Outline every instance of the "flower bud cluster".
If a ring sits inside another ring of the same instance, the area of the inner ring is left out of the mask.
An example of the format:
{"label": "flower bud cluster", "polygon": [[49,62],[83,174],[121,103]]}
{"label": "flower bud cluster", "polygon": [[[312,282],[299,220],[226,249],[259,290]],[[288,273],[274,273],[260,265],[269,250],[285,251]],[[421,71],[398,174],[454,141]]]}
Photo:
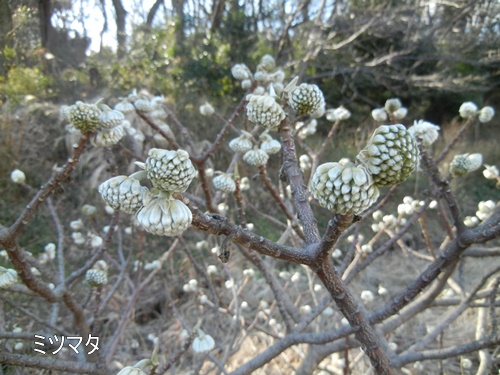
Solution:
{"label": "flower bud cluster", "polygon": [[[184,150],[176,151],[152,148],[145,163],[135,163],[143,170],[128,176],[116,176],[102,183],[98,190],[102,197],[111,208],[131,214],[135,214],[138,222],[146,231],[157,235],[176,236],[189,227],[192,220],[192,214],[188,207],[181,201],[171,198],[172,193],[182,193],[187,189],[197,173],[189,158],[189,154]],[[153,187],[151,191],[146,187],[142,185],[140,181],[148,178]]]}
{"label": "flower bud cluster", "polygon": [[481,154],[478,153],[472,154],[465,153],[467,154],[456,155],[451,162],[449,168],[450,174],[457,177],[466,175],[480,168],[482,164],[483,159]]}
{"label": "flower bud cluster", "polygon": [[490,122],[495,114],[494,108],[490,106],[486,106],[479,110],[477,105],[475,103],[468,101],[470,102],[465,102],[460,106],[459,111],[460,116],[465,119],[469,118],[473,118],[477,116],[478,120],[482,123]]}
{"label": "flower bud cluster", "polygon": [[110,146],[119,142],[126,132],[122,124],[125,119],[123,112],[113,109],[106,105],[98,102],[94,104],[83,103],[79,101],[71,106],[62,106],[60,112],[62,117],[70,122],[70,131],[89,132],[94,133],[91,141],[95,146],[104,147]]}
{"label": "flower bud cluster", "polygon": [[86,272],[85,279],[88,284],[93,287],[101,287],[107,284],[108,280],[107,276],[108,266],[106,262],[101,260],[94,264],[94,267]]}
{"label": "flower bud cluster", "polygon": [[236,189],[236,184],[232,177],[232,174],[228,174],[220,172],[216,172],[219,174],[215,177],[214,177],[212,181],[214,186],[216,189],[226,193],[233,193]]}
{"label": "flower bud cluster", "polygon": [[375,130],[367,145],[357,156],[357,165],[344,159],[337,163],[326,163],[319,166],[313,175],[310,186],[311,193],[318,201],[321,206],[338,213],[347,215],[360,214],[373,204],[378,199],[379,193],[378,186],[390,186],[404,182],[417,166],[419,153],[415,142],[413,138],[403,125],[383,125]]}
{"label": "flower bud cluster", "polygon": [[414,123],[408,130],[415,140],[422,143],[424,146],[428,147],[436,141],[439,135],[439,127],[429,122],[422,120],[417,120],[419,121],[414,121]]}
{"label": "flower bud cluster", "polygon": [[378,108],[374,109],[371,113],[374,120],[379,122],[383,122],[387,120],[389,115],[392,117],[390,118],[398,120],[402,119],[406,116],[408,112],[407,108],[403,107],[400,99],[393,98],[387,100],[383,108]]}

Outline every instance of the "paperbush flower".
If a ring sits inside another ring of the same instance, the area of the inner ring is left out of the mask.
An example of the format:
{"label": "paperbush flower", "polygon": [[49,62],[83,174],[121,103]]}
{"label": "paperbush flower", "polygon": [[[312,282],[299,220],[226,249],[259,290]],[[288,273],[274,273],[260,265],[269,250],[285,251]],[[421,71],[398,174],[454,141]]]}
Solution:
{"label": "paperbush flower", "polygon": [[12,269],[8,269],[0,266],[0,288],[6,288],[16,283],[17,283],[18,279],[17,273],[16,271]]}
{"label": "paperbush flower", "polygon": [[148,189],[140,184],[138,180],[134,178],[125,176],[116,176],[104,182],[99,186],[98,190],[102,197],[111,208],[122,211],[131,215],[141,208],[148,193]]}
{"label": "paperbush flower", "polygon": [[102,130],[98,132],[92,137],[91,141],[95,146],[102,147],[106,147],[114,145],[118,143],[122,139],[125,134],[125,130],[124,130],[123,126],[119,125],[113,128],[109,129]]}
{"label": "paperbush flower", "polygon": [[17,184],[21,184],[25,183],[26,179],[25,173],[22,171],[18,169],[14,169],[11,173],[10,175],[11,181]]}
{"label": "paperbush flower", "polygon": [[199,111],[200,109],[200,114],[204,116],[210,116],[214,114],[215,112],[215,110],[213,106],[207,102],[206,103],[200,106]]}
{"label": "paperbush flower", "polygon": [[414,121],[414,123],[408,130],[415,140],[420,142],[427,147],[434,143],[437,139],[439,135],[439,127],[429,122],[422,120],[417,120],[419,121]]}
{"label": "paperbush flower", "polygon": [[267,134],[262,134],[260,138],[263,139],[263,140],[259,148],[269,154],[274,154],[278,153],[281,149],[281,143],[273,138]]}
{"label": "paperbush flower", "polygon": [[339,120],[340,121],[349,119],[351,116],[351,112],[342,106],[339,107],[335,109],[330,109],[325,112],[325,116],[328,121],[335,121]]}
{"label": "paperbush flower", "polygon": [[68,109],[68,118],[70,122],[74,127],[82,132],[91,132],[97,130],[101,125],[100,117],[101,111],[95,104],[89,104],[78,101]]}
{"label": "paperbush flower", "polygon": [[252,76],[251,72],[245,64],[236,64],[231,68],[231,72],[234,78],[241,81],[246,80],[251,80]]}
{"label": "paperbush flower", "polygon": [[368,208],[378,199],[379,193],[377,186],[373,184],[373,180],[370,174],[364,166],[357,166],[348,161],[339,162],[326,163],[319,166],[316,170],[311,181],[310,190],[312,194],[318,201],[321,206],[326,208],[331,211],[341,214],[359,214]]}
{"label": "paperbush flower", "polygon": [[187,151],[183,150],[176,151],[153,148],[149,150],[148,157],[145,164],[145,169],[148,177],[154,186],[169,192],[184,192],[188,187],[196,175],[196,171],[190,159]]}
{"label": "paperbush flower", "polygon": [[106,106],[109,110],[104,111],[100,113],[99,118],[100,124],[102,128],[107,129],[111,129],[120,125],[125,118],[124,114],[121,112],[117,110],[112,110],[108,107]]}
{"label": "paperbush flower", "polygon": [[463,176],[476,170],[480,168],[482,164],[482,155],[478,153],[474,154],[470,154],[466,153],[461,155],[456,155],[450,164],[450,169],[449,167],[450,173],[454,176]]}
{"label": "paperbush flower", "polygon": [[267,72],[271,72],[275,69],[276,65],[275,60],[271,55],[267,54],[261,58],[260,62],[257,67],[257,70],[262,70]]}
{"label": "paperbush flower", "polygon": [[143,370],[137,367],[129,366],[125,367],[116,375],[147,375]]}
{"label": "paperbush flower", "polygon": [[393,113],[402,108],[402,104],[400,100],[396,98],[392,98],[394,99],[389,99],[385,102],[384,109],[389,113]]}
{"label": "paperbush flower", "polygon": [[243,155],[243,159],[247,164],[258,167],[261,166],[266,165],[267,162],[269,157],[268,153],[262,150],[255,148],[252,150],[248,151]]}
{"label": "paperbush flower", "polygon": [[386,121],[388,117],[387,114],[387,113],[384,108],[377,108],[373,110],[372,110],[371,114],[374,120],[380,122]]}
{"label": "paperbush flower", "polygon": [[212,181],[215,188],[218,190],[228,193],[233,193],[236,189],[236,185],[230,174],[228,174],[220,172],[219,176],[214,177]]}
{"label": "paperbush flower", "polygon": [[459,113],[462,118],[467,118],[475,116],[477,114],[478,108],[476,104],[472,102],[468,101],[470,102],[465,102],[461,105],[459,109]]}
{"label": "paperbush flower", "polygon": [[135,112],[135,108],[134,105],[127,100],[123,100],[119,102],[114,106],[114,109],[123,113],[124,114]]}
{"label": "paperbush flower", "polygon": [[281,122],[285,117],[285,112],[272,96],[266,95],[261,95],[249,94],[247,97],[248,103],[246,109],[248,119],[252,122],[271,130],[276,130],[279,126]]}
{"label": "paperbush flower", "polygon": [[403,125],[383,125],[377,128],[365,147],[357,156],[357,160],[363,164],[372,175],[374,183],[380,186],[391,186],[405,181],[417,166],[419,152],[416,144],[413,138]]}
{"label": "paperbush flower", "polygon": [[170,236],[176,236],[178,235],[188,228],[192,221],[192,214],[188,207],[182,202],[178,200],[158,197],[152,200],[138,211],[136,216],[139,223],[145,230],[155,235]]}
{"label": "paperbush flower", "polygon": [[86,272],[85,279],[88,284],[93,287],[100,287],[106,285],[108,281],[106,272],[102,270],[92,268],[94,269],[90,269]]}
{"label": "paperbush flower", "polygon": [[134,101],[134,106],[138,111],[143,112],[150,112],[154,110],[154,107],[150,100],[144,99],[141,98]]}
{"label": "paperbush flower", "polygon": [[491,121],[494,116],[495,112],[492,106],[487,106],[485,107],[484,107],[480,110],[478,118],[481,123],[485,123]]}
{"label": "paperbush flower", "polygon": [[324,104],[324,97],[322,92],[317,85],[311,84],[303,83],[298,86],[291,92],[289,101],[291,106],[295,113],[299,115],[304,115],[311,114],[321,108]]}
{"label": "paperbush flower", "polygon": [[252,149],[253,145],[251,141],[252,137],[253,136],[249,133],[244,131],[242,131],[242,135],[238,137],[233,139],[229,142],[229,146],[234,152],[238,152],[243,153],[248,151]]}
{"label": "paperbush flower", "polygon": [[206,334],[200,329],[198,329],[198,336],[194,339],[192,344],[192,348],[195,353],[200,353],[207,352],[213,349],[215,345],[215,341],[214,340],[211,336]]}
{"label": "paperbush flower", "polygon": [[497,179],[499,176],[499,171],[497,167],[493,165],[486,165],[485,163],[485,169],[483,172],[484,177],[488,179]]}

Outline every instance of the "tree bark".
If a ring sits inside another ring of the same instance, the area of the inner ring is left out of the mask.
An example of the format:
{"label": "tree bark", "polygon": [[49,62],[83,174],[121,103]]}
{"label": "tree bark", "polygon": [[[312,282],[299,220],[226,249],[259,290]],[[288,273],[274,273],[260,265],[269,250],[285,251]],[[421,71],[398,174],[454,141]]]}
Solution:
{"label": "tree bark", "polygon": [[112,0],[113,5],[115,9],[116,16],[117,32],[117,42],[118,46],[117,49],[117,55],[119,59],[124,58],[126,51],[126,19],[127,13],[121,1],[122,0]]}

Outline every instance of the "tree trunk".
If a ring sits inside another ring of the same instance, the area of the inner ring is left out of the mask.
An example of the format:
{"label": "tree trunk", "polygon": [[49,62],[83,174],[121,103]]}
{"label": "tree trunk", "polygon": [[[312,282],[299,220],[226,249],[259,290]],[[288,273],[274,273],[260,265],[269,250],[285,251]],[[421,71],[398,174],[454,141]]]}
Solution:
{"label": "tree trunk", "polygon": [[152,27],[152,24],[159,8],[163,4],[164,0],[156,0],[156,1],[151,8],[147,16],[147,19],[146,23],[148,27]]}
{"label": "tree trunk", "polygon": [[127,14],[125,9],[122,4],[121,0],[112,0],[113,5],[115,9],[116,16],[117,30],[117,42],[118,46],[117,51],[117,55],[120,59],[124,57],[126,52],[126,16]]}
{"label": "tree trunk", "polygon": [[9,34],[13,28],[12,18],[12,14],[7,0],[0,0],[0,75],[4,75],[7,71],[6,62],[3,53],[5,46],[11,44],[9,41]]}
{"label": "tree trunk", "polygon": [[38,11],[40,26],[40,30],[41,44],[42,48],[49,48],[49,39],[51,34],[52,24],[51,25],[52,7],[51,0],[39,0],[38,5]]}
{"label": "tree trunk", "polygon": [[185,25],[184,6],[185,0],[172,0],[172,4],[175,14],[176,19],[175,26],[175,37],[176,41],[175,54],[179,56],[179,55],[183,55],[185,46]]}

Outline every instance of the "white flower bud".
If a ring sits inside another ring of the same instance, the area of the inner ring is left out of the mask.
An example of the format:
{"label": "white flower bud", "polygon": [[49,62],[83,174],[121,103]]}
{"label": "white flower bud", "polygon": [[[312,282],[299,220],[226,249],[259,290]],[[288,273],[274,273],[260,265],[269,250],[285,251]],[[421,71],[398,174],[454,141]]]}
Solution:
{"label": "white flower bud", "polygon": [[18,277],[17,272],[13,269],[8,269],[0,266],[0,289],[2,288],[6,288],[18,282]]}
{"label": "white flower bud", "polygon": [[130,366],[126,366],[128,367],[124,367],[117,375],[147,375],[141,368]]}
{"label": "white flower bud", "polygon": [[398,110],[402,107],[402,104],[400,100],[396,98],[392,98],[394,99],[389,99],[385,102],[384,109],[389,113],[393,113]]}
{"label": "white flower bud", "polygon": [[357,160],[361,162],[369,171],[372,175],[375,184],[379,186],[390,186],[401,183],[406,180],[416,167],[418,163],[418,157],[419,153],[418,148],[413,138],[403,125],[399,124],[395,125],[383,125],[378,127],[375,131],[365,147],[357,156]]}
{"label": "white flower bud", "polygon": [[226,193],[233,193],[236,189],[236,185],[234,180],[232,179],[231,174],[227,174],[220,172],[219,171],[220,174],[215,177],[214,177],[212,181],[215,188]]}
{"label": "white flower bud", "polygon": [[128,114],[134,112],[135,112],[135,108],[133,104],[126,100],[123,100],[119,102],[114,106],[114,110],[122,112],[124,114]]}
{"label": "white flower bud", "polygon": [[387,113],[384,108],[377,108],[373,110],[372,110],[371,114],[374,120],[379,122],[383,122],[387,120]]}
{"label": "white flower bud", "polygon": [[206,116],[210,116],[214,114],[215,112],[215,110],[213,106],[207,102],[206,103],[200,106],[199,109],[201,115]]}
{"label": "white flower bud", "polygon": [[485,169],[483,172],[484,177],[488,179],[497,179],[499,176],[499,171],[497,167],[493,165],[486,165],[487,164],[484,165]]}
{"label": "white flower bud", "polygon": [[366,303],[368,303],[374,301],[375,297],[373,293],[374,292],[372,292],[368,290],[363,290],[361,293],[361,299]]}
{"label": "white flower bud", "polygon": [[141,98],[134,101],[134,105],[137,110],[137,111],[144,112],[150,112],[154,110],[154,105],[152,104],[150,100],[145,99]]}
{"label": "white flower bud", "polygon": [[248,90],[252,85],[252,81],[250,79],[246,79],[241,81],[241,86],[244,90]]}
{"label": "white flower bud", "polygon": [[408,112],[408,109],[404,107],[402,107],[397,110],[393,112],[393,115],[397,120],[405,118]]}
{"label": "white flower bud", "polygon": [[145,169],[148,177],[154,186],[168,192],[184,192],[188,187],[196,175],[196,171],[189,157],[189,153],[183,150],[172,151],[155,148],[149,149],[148,157],[145,164]]}
{"label": "white flower bud", "polygon": [[213,338],[209,335],[205,334],[201,329],[198,329],[198,336],[194,339],[192,344],[192,348],[195,353],[200,353],[207,352],[211,351],[214,347],[215,346],[215,342]]}
{"label": "white flower bud", "polygon": [[18,169],[15,169],[11,172],[10,177],[11,179],[14,183],[19,184],[24,184],[26,180],[26,177],[24,172]]}
{"label": "white flower bud", "polygon": [[272,96],[266,95],[261,95],[249,94],[247,97],[248,103],[246,109],[248,119],[252,122],[265,127],[271,130],[276,130],[279,126],[281,122],[285,117],[285,113],[283,109]]}
{"label": "white flower bud", "polygon": [[259,65],[258,63],[258,65],[257,69],[259,70],[263,70],[267,72],[271,72],[275,69],[276,65],[275,60],[271,55],[267,54],[261,58]]}
{"label": "white flower bud", "polygon": [[236,64],[231,68],[231,72],[234,78],[241,81],[246,80],[251,80],[252,76],[250,71],[246,65],[244,64]]}
{"label": "white flower bud", "polygon": [[92,137],[91,141],[94,146],[101,147],[108,147],[116,144],[122,139],[125,134],[125,130],[124,130],[123,126],[119,125],[110,129],[105,129],[98,132]]}
{"label": "white flower bud", "polygon": [[96,269],[91,269],[86,272],[86,274],[85,279],[88,284],[93,287],[100,287],[106,285],[108,281],[106,272],[102,270]]}
{"label": "white flower bud", "polygon": [[311,158],[306,154],[304,154],[299,157],[299,166],[303,171],[307,171],[308,170],[312,167],[312,163]]}
{"label": "white flower bud", "polygon": [[229,142],[229,146],[231,150],[235,152],[244,153],[252,149],[253,145],[251,139],[253,138],[251,134],[247,132],[243,131],[242,133],[243,134],[238,137],[233,139]]}
{"label": "white flower bud", "polygon": [[99,108],[94,104],[88,104],[78,101],[68,109],[68,114],[69,120],[74,127],[75,128],[83,132],[91,132],[97,130],[101,126],[100,117],[101,112]]}
{"label": "white flower bud", "polygon": [[192,214],[188,207],[183,202],[174,199],[170,200],[165,198],[156,198],[152,200],[138,211],[136,216],[139,223],[145,230],[155,235],[170,236],[176,236],[178,235],[188,228],[192,221]]}
{"label": "white flower bud", "polygon": [[474,227],[479,224],[479,219],[475,216],[466,216],[464,219],[464,225],[468,227]]}
{"label": "white flower bud", "polygon": [[481,123],[485,123],[491,121],[495,114],[493,107],[489,106],[485,106],[487,107],[484,107],[480,110],[478,118]]}
{"label": "white flower bud", "polygon": [[214,265],[211,265],[207,266],[207,274],[210,275],[217,274],[218,272],[217,267]]}
{"label": "white flower bud", "polygon": [[116,176],[104,182],[99,186],[98,190],[105,202],[114,209],[122,211],[129,214],[133,214],[142,207],[149,191],[146,187],[140,185],[140,182],[135,178],[124,176]]}
{"label": "white flower bud", "polygon": [[350,162],[340,163],[340,162],[321,164],[316,170],[312,179],[310,189],[312,194],[318,201],[321,206],[326,208],[331,211],[346,215],[349,214],[359,214],[365,210],[377,200],[379,195],[379,190],[373,183],[373,179],[364,166],[356,166]]}
{"label": "white flower bud", "polygon": [[83,223],[81,219],[77,219],[79,220],[71,221],[70,224],[70,228],[74,230],[79,230],[83,228],[84,227]]}
{"label": "white flower bud", "polygon": [[89,217],[95,215],[96,211],[97,213],[97,209],[96,207],[91,205],[85,204],[86,205],[82,206],[81,211],[82,215]]}
{"label": "white flower bud", "polygon": [[101,112],[99,116],[100,126],[105,129],[111,129],[121,124],[125,117],[123,113],[119,111],[115,110],[107,110],[109,111],[105,111]]}
{"label": "white flower bud", "polygon": [[324,97],[322,92],[317,85],[303,83],[295,88],[290,95],[290,105],[297,115],[306,115],[311,114],[324,106]]}
{"label": "white flower bud", "polygon": [[247,164],[258,167],[261,166],[266,165],[269,158],[269,155],[265,151],[255,148],[252,150],[248,151],[243,155],[243,159]]}
{"label": "white flower bud", "polygon": [[336,249],[332,252],[332,256],[334,259],[338,259],[342,257],[342,255],[343,255],[341,250],[340,249]]}
{"label": "white flower bud", "polygon": [[272,138],[268,135],[267,134],[263,137],[264,139],[259,148],[269,154],[274,154],[278,153],[281,149],[281,143],[278,141]]}
{"label": "white flower bud", "polygon": [[462,118],[467,118],[475,116],[477,114],[478,108],[476,104],[472,102],[465,102],[460,106],[459,111],[459,113]]}
{"label": "white flower bud", "polygon": [[449,167],[450,173],[454,176],[463,176],[472,172],[480,168],[482,164],[482,155],[478,153],[474,154],[470,154],[466,153],[468,154],[456,155],[450,163],[450,169]]}

